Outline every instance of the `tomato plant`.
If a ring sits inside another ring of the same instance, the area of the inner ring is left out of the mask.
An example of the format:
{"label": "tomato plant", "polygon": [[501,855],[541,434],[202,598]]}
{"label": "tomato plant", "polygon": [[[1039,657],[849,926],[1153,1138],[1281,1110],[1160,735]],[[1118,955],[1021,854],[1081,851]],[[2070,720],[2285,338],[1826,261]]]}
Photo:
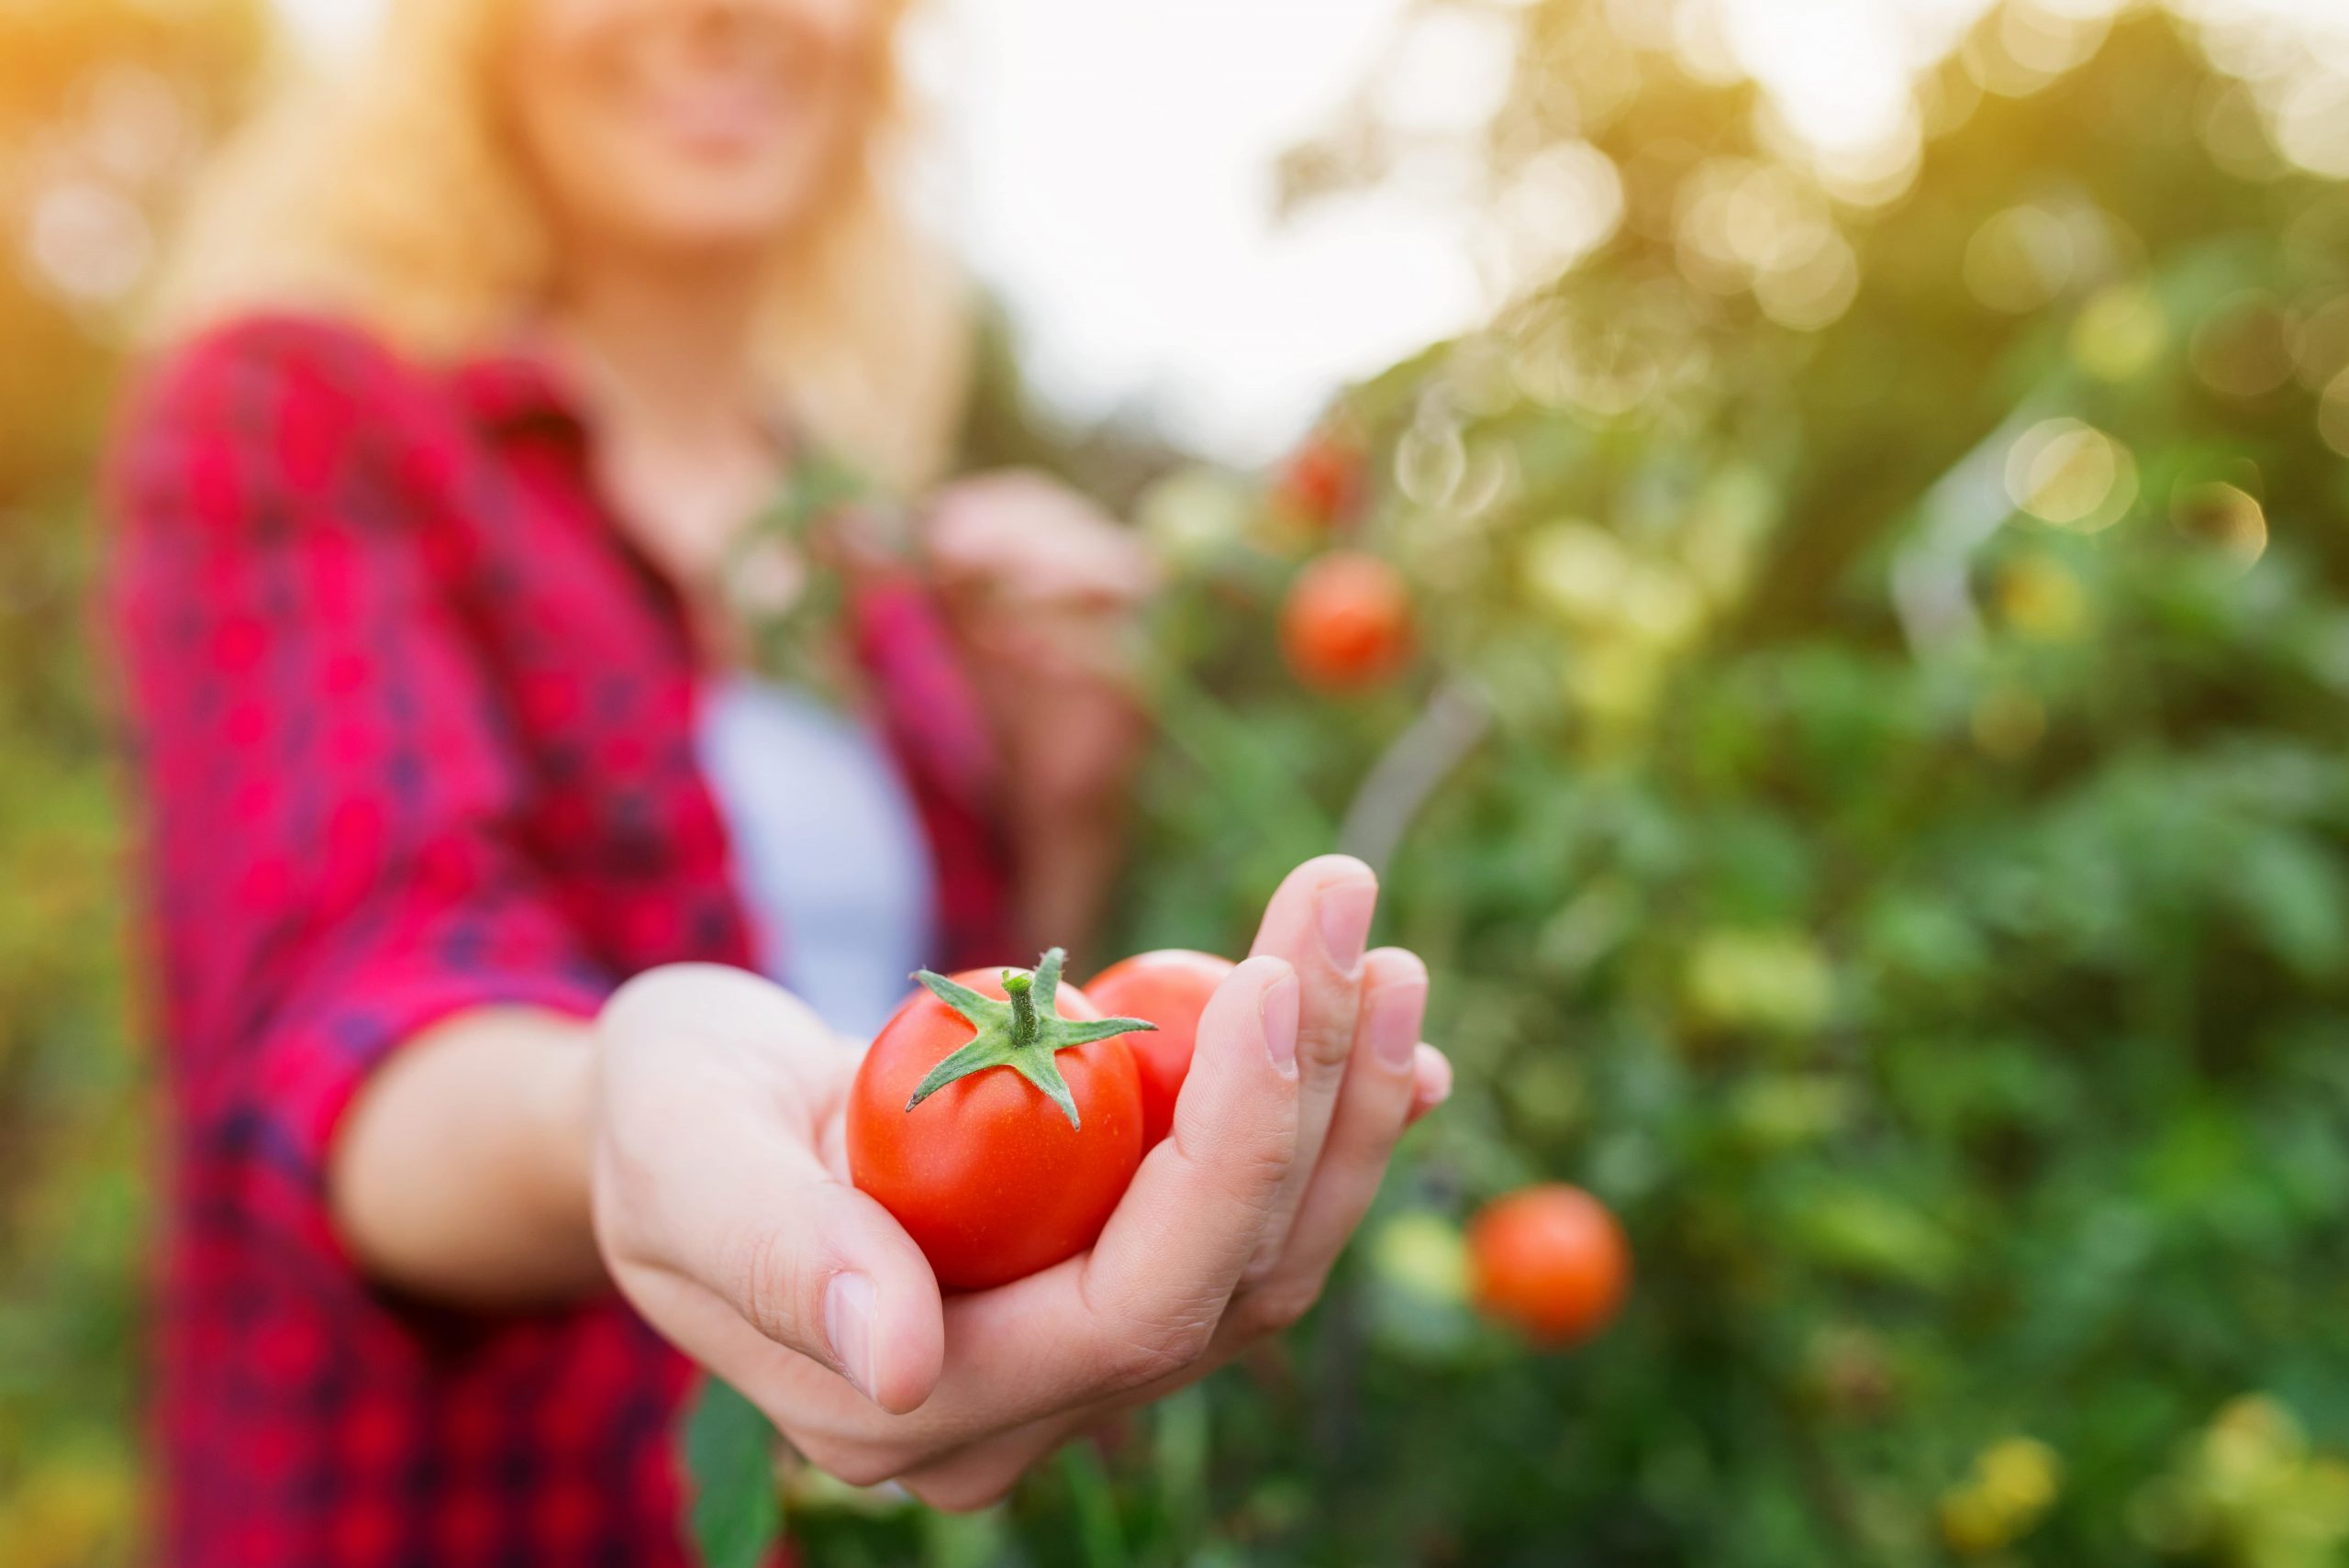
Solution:
{"label": "tomato plant", "polygon": [[1343,691],[1372,686],[1394,674],[1409,658],[1413,645],[1410,598],[1403,577],[1391,564],[1377,557],[1355,550],[1332,550],[1309,562],[1292,585],[1281,610],[1280,639],[1290,668],[1302,683],[1320,690]]}
{"label": "tomato plant", "polygon": [[1479,1213],[1469,1231],[1473,1294],[1478,1307],[1489,1315],[1517,1327],[1540,1344],[1561,1347],[1584,1340],[1606,1327],[1618,1311],[1629,1288],[1631,1258],[1622,1231],[1609,1209],[1587,1193],[1572,1185],[1550,1184],[1525,1188],[1495,1201]]}
{"label": "tomato plant", "polygon": [[1092,1244],[1141,1161],[1142,1118],[1140,1079],[1123,1035],[1154,1027],[1140,1019],[1106,1018],[1080,990],[1060,984],[1063,954],[1055,948],[1033,970],[970,971],[952,978],[923,970],[917,977],[926,989],[910,996],[876,1036],[851,1088],[845,1137],[852,1180],[890,1211],[923,1250],[944,1289],[978,1290],[1024,1276],[1074,1255]]}
{"label": "tomato plant", "polygon": [[1157,1026],[1155,1032],[1130,1036],[1127,1040],[1140,1075],[1145,1151],[1168,1135],[1179,1094],[1192,1061],[1198,1022],[1210,995],[1235,965],[1219,956],[1186,950],[1167,949],[1129,957],[1095,977],[1086,993],[1101,1007],[1144,1019]]}

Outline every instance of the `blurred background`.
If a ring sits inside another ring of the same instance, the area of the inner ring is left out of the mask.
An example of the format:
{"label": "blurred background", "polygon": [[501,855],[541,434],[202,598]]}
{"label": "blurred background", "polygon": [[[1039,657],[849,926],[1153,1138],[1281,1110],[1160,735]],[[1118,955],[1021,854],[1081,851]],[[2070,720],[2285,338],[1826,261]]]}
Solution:
{"label": "blurred background", "polygon": [[[952,1520],[798,1476],[790,1507],[813,1563],[2212,1564],[2289,1568],[2349,1562],[2349,15],[2336,0],[1338,0],[1106,6],[1060,0],[941,0],[918,42],[940,134],[924,198],[996,302],[971,459],[1044,462],[1129,509],[1173,566],[1152,673],[1161,730],[1117,948],[1237,945],[1279,871],[1336,842],[1386,865],[1390,937],[1427,953],[1461,1092],[1410,1149],[1324,1305],[1289,1343],[1049,1466],[1002,1510]],[[140,1338],[153,1123],[103,675],[86,651],[82,597],[101,547],[93,470],[141,294],[193,168],[279,74],[364,45],[369,6],[325,0],[4,0],[0,23],[0,1563],[27,1568],[139,1560]],[[1465,1304],[1464,1222],[1486,1197],[1545,1177],[1586,1185],[1621,1216],[1638,1258],[1635,1294],[1610,1332],[1571,1353],[1539,1353]],[[1404,588],[1379,647],[1313,631],[1333,554]]]}

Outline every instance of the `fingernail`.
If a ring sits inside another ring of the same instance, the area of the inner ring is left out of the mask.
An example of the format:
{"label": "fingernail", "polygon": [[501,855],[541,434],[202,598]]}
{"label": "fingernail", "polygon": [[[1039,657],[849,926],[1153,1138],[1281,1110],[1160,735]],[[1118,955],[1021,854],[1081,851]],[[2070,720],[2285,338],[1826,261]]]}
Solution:
{"label": "fingernail", "polygon": [[1375,906],[1376,892],[1375,884],[1362,881],[1346,881],[1323,890],[1319,897],[1319,917],[1326,951],[1333,966],[1341,973],[1352,974],[1358,969],[1363,958]]}
{"label": "fingernail", "polygon": [[1285,1076],[1295,1076],[1299,1017],[1299,987],[1294,974],[1286,975],[1266,989],[1260,1003],[1260,1016],[1270,1059],[1275,1070]]}
{"label": "fingernail", "polygon": [[871,1280],[860,1273],[844,1272],[835,1274],[827,1286],[824,1309],[826,1336],[839,1367],[868,1398],[875,1396],[873,1322],[876,1295]]}
{"label": "fingernail", "polygon": [[1411,1066],[1419,1034],[1427,987],[1424,980],[1414,978],[1379,986],[1371,995],[1366,1028],[1368,1041],[1378,1062],[1398,1072]]}
{"label": "fingernail", "polygon": [[1452,1096],[1453,1084],[1449,1064],[1439,1052],[1429,1047],[1426,1053],[1432,1060],[1416,1074],[1413,1101],[1406,1120],[1414,1123],[1442,1106]]}

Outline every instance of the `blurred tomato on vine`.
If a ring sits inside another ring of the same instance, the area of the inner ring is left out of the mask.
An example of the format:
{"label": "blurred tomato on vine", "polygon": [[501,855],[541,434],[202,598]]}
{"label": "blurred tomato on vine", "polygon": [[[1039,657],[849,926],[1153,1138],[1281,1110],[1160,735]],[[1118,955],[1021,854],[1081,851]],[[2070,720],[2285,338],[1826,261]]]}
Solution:
{"label": "blurred tomato on vine", "polygon": [[1330,550],[1308,564],[1291,585],[1280,613],[1281,645],[1291,670],[1303,684],[1319,690],[1337,692],[1368,689],[1392,677],[1407,664],[1414,650],[1411,600],[1404,577],[1392,564],[1365,551]]}
{"label": "blurred tomato on vine", "polygon": [[1468,1230],[1472,1299],[1486,1315],[1512,1326],[1545,1348],[1563,1348],[1591,1338],[1612,1322],[1628,1293],[1631,1271],[1631,1250],[1619,1224],[1602,1203],[1580,1188],[1561,1183],[1527,1187],[1494,1201],[1478,1214]]}
{"label": "blurred tomato on vine", "polygon": [[1366,458],[1361,444],[1339,432],[1326,429],[1308,436],[1284,464],[1275,480],[1271,499],[1278,511],[1319,531],[1328,531],[1353,512],[1363,491]]}

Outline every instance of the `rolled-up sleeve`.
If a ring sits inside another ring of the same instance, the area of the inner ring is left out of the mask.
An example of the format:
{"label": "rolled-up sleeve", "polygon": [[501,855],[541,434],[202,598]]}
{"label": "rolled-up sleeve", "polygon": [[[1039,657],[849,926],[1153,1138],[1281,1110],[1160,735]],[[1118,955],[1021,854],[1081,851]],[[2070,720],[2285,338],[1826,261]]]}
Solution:
{"label": "rolled-up sleeve", "polygon": [[529,770],[468,625],[462,537],[437,508],[431,453],[409,437],[400,370],[364,339],[317,325],[253,323],[184,350],[149,385],[120,445],[110,625],[120,656],[146,830],[144,862],[183,1136],[203,1140],[231,1188],[212,1195],[331,1250],[322,1191],[326,1153],[341,1112],[382,1058],[440,1019],[480,1006],[519,1005],[592,1014],[611,979],[583,948],[526,848]]}

